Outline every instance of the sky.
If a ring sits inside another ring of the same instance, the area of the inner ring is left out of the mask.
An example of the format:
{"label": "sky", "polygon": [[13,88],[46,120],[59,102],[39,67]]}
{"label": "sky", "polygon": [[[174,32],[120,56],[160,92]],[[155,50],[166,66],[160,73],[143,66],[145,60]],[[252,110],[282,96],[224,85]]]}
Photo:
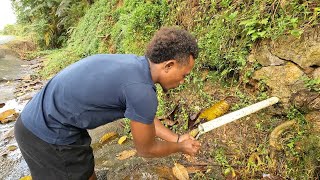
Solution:
{"label": "sky", "polygon": [[11,1],[9,0],[0,0],[0,30],[1,30],[6,26],[4,25],[10,24],[14,24],[16,21],[16,17],[13,10],[11,5]]}

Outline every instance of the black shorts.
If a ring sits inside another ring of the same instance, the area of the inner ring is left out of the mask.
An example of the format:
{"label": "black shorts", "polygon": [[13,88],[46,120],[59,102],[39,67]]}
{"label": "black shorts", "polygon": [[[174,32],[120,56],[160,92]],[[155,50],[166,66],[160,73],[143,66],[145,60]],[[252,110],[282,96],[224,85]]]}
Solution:
{"label": "black shorts", "polygon": [[15,125],[15,137],[21,151],[22,155],[27,163],[30,170],[31,174],[33,180],[66,180],[64,179],[73,180],[88,180],[94,171],[94,158],[92,149],[90,146],[91,141],[90,137],[80,139],[76,142],[69,145],[56,145],[50,144],[42,140],[36,136],[25,127],[19,117]]}

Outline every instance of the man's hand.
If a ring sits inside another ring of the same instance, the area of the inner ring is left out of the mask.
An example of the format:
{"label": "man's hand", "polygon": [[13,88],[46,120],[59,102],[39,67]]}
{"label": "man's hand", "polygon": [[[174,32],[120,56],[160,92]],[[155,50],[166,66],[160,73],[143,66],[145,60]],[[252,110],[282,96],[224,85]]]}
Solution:
{"label": "man's hand", "polygon": [[[159,157],[166,156],[173,153],[180,152],[185,153],[191,155],[195,155],[200,147],[200,143],[192,139],[192,137],[186,135],[182,135],[181,137],[183,141],[177,143],[177,134],[173,133],[168,129],[161,129],[165,131],[160,131],[162,135],[172,141],[159,141],[155,139],[156,134],[155,123],[149,124],[144,124],[137,121],[131,120],[130,124],[131,126],[131,131],[133,136],[133,140],[138,153],[140,155],[144,157]],[[169,135],[163,132],[171,132]]]}
{"label": "man's hand", "polygon": [[180,144],[182,145],[182,152],[186,154],[188,154],[192,156],[196,155],[196,154],[199,150],[201,145],[200,144],[198,141],[190,139],[187,139],[179,143]]}
{"label": "man's hand", "polygon": [[183,146],[183,153],[184,153],[194,156],[199,150],[201,145],[200,142],[195,140],[196,139],[192,137],[192,136],[187,133],[188,134],[185,134],[181,135],[178,142],[182,144]]}
{"label": "man's hand", "polygon": [[191,139],[191,140],[195,140],[195,138],[194,138],[190,135],[188,133],[186,134],[181,135],[178,142],[183,142],[183,141]]}

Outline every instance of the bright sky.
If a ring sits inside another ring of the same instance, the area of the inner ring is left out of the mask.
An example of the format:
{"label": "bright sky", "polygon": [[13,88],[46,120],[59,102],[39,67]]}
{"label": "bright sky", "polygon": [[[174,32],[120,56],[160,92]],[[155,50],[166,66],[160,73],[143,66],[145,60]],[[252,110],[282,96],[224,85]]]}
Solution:
{"label": "bright sky", "polygon": [[16,17],[13,10],[11,5],[11,1],[9,0],[0,0],[0,30],[2,30],[3,29],[5,25],[10,24],[14,24],[16,21]]}

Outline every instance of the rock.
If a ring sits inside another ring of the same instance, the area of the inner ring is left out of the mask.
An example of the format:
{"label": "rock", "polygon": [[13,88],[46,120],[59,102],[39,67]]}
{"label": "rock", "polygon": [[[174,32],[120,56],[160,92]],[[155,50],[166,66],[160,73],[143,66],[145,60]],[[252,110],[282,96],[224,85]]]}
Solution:
{"label": "rock", "polygon": [[284,36],[280,37],[276,40],[273,41],[268,39],[263,41],[254,48],[254,50],[248,58],[249,62],[255,61],[259,62],[263,66],[278,65],[282,65],[286,61],[290,61],[301,67],[302,69],[306,69],[309,67],[320,67],[320,28],[311,28],[305,31],[300,38],[292,36]]}
{"label": "rock", "polygon": [[262,43],[261,43],[259,48],[256,49],[254,53],[254,57],[250,57],[251,59],[255,59],[258,62],[263,66],[274,66],[281,65],[285,63],[285,61],[280,59],[279,57],[273,55],[269,50],[268,46],[269,42],[264,42]]}
{"label": "rock", "polygon": [[317,131],[315,132],[320,132],[320,111],[314,111],[309,113],[305,116],[306,118],[306,120],[310,123],[311,123],[313,130]]}
{"label": "rock", "polygon": [[301,79],[302,75],[304,74],[302,70],[295,65],[295,64],[289,62],[285,64],[287,65],[281,66],[274,66],[264,67],[254,72],[253,79],[255,79],[259,81],[263,81],[269,88],[270,86],[272,96],[274,96],[279,97],[282,103],[283,103],[285,107],[289,107],[289,100],[291,96],[291,94],[296,92],[302,89],[304,89],[304,85],[302,80]]}
{"label": "rock", "polygon": [[13,127],[10,129],[1,136],[0,141],[4,141],[6,139],[13,138],[14,136],[14,127]]}
{"label": "rock", "polygon": [[291,103],[297,108],[302,111],[307,112],[313,111],[320,110],[320,94],[316,92],[312,92],[308,90],[304,89],[306,90],[297,91],[299,92],[293,94],[290,100]]}
{"label": "rock", "polygon": [[306,62],[304,62],[306,66],[313,66],[315,65],[320,66],[320,46],[320,42],[315,46],[311,46],[306,53]]}
{"label": "rock", "polygon": [[29,75],[31,74],[27,75],[23,77],[22,76],[22,80],[28,81],[26,80],[31,80],[31,75]]}
{"label": "rock", "polygon": [[305,31],[305,32],[300,39],[292,36],[285,36],[281,37],[272,43],[273,44],[269,43],[270,48],[270,52],[274,55],[282,59],[290,60],[298,65],[302,68],[306,68],[312,66],[320,66],[320,33],[319,28],[313,28],[315,29],[310,29]]}
{"label": "rock", "polygon": [[320,68],[319,67],[317,68],[313,71],[312,76],[314,79],[320,78]]}
{"label": "rock", "polygon": [[256,55],[250,54],[247,59],[248,62],[252,63],[256,62],[256,60],[255,56]]}

